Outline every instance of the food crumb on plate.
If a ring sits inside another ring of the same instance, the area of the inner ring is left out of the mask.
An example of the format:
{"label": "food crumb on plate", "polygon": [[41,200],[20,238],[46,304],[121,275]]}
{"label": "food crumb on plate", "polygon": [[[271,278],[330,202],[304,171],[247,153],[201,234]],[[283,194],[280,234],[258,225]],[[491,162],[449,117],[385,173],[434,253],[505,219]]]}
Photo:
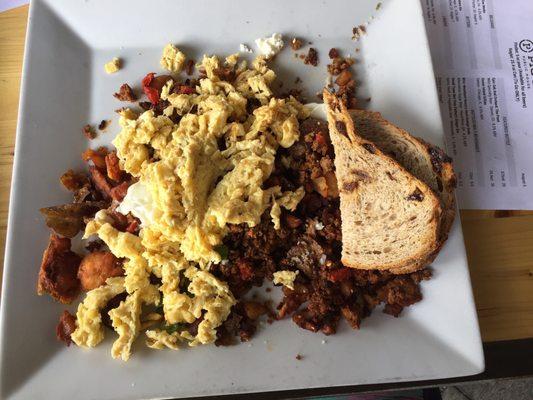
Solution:
{"label": "food crumb on plate", "polygon": [[244,43],[241,43],[239,46],[239,50],[240,52],[249,53],[253,53],[253,49],[251,47]]}
{"label": "food crumb on plate", "polygon": [[127,102],[133,102],[137,100],[137,97],[134,92],[132,88],[126,83],[123,83],[120,88],[118,92],[114,93],[113,96],[120,101]]}
{"label": "food crumb on plate", "polygon": [[290,43],[291,47],[294,51],[299,50],[303,45],[303,41],[297,38],[293,38]]}
{"label": "food crumb on plate", "polygon": [[303,356],[299,354],[298,353],[295,357],[295,359],[299,361],[303,359]]}
{"label": "food crumb on plate", "polygon": [[101,131],[105,131],[111,122],[110,120],[102,120],[98,126],[98,129]]}
{"label": "food crumb on plate", "polygon": [[104,65],[105,72],[108,74],[112,74],[117,72],[121,69],[121,65],[122,63],[120,59],[116,57],[113,58],[113,59]]}
{"label": "food crumb on plate", "polygon": [[327,342],[326,338],[325,340],[324,338],[321,342],[321,344],[326,344]]}
{"label": "food crumb on plate", "polygon": [[356,41],[366,34],[366,24],[362,24],[356,27],[353,27],[352,32],[352,40],[354,40]]}
{"label": "food crumb on plate", "polygon": [[96,132],[93,127],[89,124],[86,124],[82,129],[84,136],[91,140],[96,138]]}
{"label": "food crumb on plate", "polygon": [[314,48],[309,48],[309,50],[307,54],[304,58],[304,63],[308,65],[317,66],[318,64],[318,53],[316,49]]}
{"label": "food crumb on plate", "polygon": [[163,50],[163,53],[160,62],[161,67],[168,71],[176,73],[181,72],[186,61],[186,57],[184,53],[180,51],[177,47],[172,44],[167,44]]}
{"label": "food crumb on plate", "polygon": [[292,290],[294,290],[294,282],[296,278],[299,273],[299,270],[295,271],[285,270],[281,270],[283,271],[277,271],[273,273],[273,283],[276,284],[280,284]]}

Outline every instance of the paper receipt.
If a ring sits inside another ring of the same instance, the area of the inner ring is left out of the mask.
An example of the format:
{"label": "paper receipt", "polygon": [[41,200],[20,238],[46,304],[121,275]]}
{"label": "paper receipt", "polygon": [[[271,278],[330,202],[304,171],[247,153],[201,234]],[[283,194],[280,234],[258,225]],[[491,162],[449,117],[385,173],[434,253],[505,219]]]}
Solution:
{"label": "paper receipt", "polygon": [[533,0],[500,1],[494,0],[422,0],[435,72],[441,110],[446,136],[447,150],[454,160],[458,181],[458,200],[461,208],[482,209],[533,209],[533,23]]}

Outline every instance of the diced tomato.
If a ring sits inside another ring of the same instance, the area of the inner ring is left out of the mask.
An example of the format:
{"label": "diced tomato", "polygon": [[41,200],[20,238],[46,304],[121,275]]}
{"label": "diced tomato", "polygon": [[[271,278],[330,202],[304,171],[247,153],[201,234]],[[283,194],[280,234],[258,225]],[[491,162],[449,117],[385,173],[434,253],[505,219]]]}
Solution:
{"label": "diced tomato", "polygon": [[335,283],[343,281],[347,279],[351,276],[351,270],[347,268],[342,268],[340,269],[334,270],[329,272],[327,278],[330,281]]}
{"label": "diced tomato", "polygon": [[327,142],[326,139],[322,133],[317,133],[315,136],[315,141],[316,141],[318,145],[323,146],[327,146]]}
{"label": "diced tomato", "polygon": [[142,87],[144,92],[152,104],[157,104],[160,98],[160,93],[162,88],[168,80],[173,79],[168,75],[155,76],[155,73],[148,73],[142,80]]}
{"label": "diced tomato", "polygon": [[144,92],[152,104],[156,104],[159,100],[160,93],[159,95],[159,93],[156,89],[151,87],[150,85],[154,79],[155,73],[149,73],[143,78],[142,83],[142,87]]}

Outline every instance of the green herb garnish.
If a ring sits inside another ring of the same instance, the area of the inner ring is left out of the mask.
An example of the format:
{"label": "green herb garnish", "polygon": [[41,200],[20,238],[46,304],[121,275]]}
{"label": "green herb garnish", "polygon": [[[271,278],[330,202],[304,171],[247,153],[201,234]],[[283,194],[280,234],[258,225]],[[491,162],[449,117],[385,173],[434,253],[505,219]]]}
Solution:
{"label": "green herb garnish", "polygon": [[181,323],[177,323],[173,324],[165,325],[162,329],[168,333],[168,334],[172,334],[176,332],[185,328],[185,325]]}
{"label": "green herb garnish", "polygon": [[222,244],[214,247],[214,249],[220,256],[222,260],[226,260],[228,259],[229,251],[228,247]]}

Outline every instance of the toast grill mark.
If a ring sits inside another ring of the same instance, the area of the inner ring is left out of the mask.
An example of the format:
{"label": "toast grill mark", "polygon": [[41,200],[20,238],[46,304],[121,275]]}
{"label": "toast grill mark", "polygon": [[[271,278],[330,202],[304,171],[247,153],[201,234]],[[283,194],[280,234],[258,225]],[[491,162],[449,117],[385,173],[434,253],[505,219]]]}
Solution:
{"label": "toast grill mark", "polygon": [[424,200],[424,196],[420,189],[417,187],[413,192],[412,194],[407,197],[407,200],[420,202]]}

